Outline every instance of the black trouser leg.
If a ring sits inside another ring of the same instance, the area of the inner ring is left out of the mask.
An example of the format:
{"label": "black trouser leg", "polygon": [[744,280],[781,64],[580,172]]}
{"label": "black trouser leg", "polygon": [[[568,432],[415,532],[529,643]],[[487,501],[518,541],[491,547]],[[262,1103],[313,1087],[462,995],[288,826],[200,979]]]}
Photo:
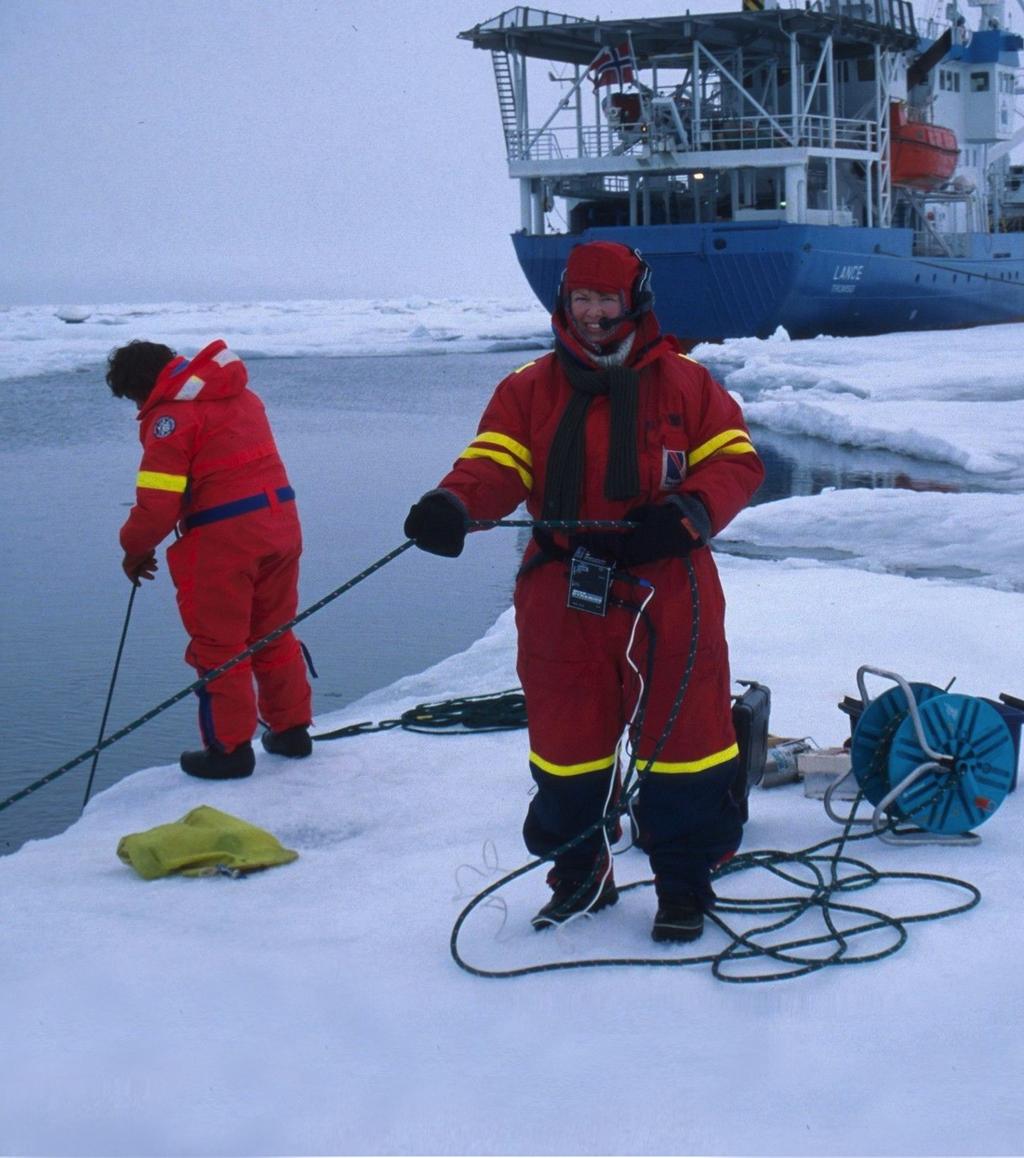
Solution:
{"label": "black trouser leg", "polygon": [[700,773],[647,773],[640,782],[635,811],[639,827],[639,845],[649,856],[654,875],[659,901],[693,898],[703,908],[710,908],[715,899],[710,880],[712,869],[739,847],[742,836],[740,813],[731,791],[737,772],[737,760],[733,760]]}
{"label": "black trouser leg", "polygon": [[531,771],[538,789],[531,801],[523,828],[523,837],[529,851],[536,856],[547,856],[593,825],[598,825],[584,840],[556,856],[554,867],[556,875],[562,878],[581,877],[591,872],[604,851],[604,836],[600,823],[608,797],[612,767],[603,770],[566,776],[558,776],[547,773],[531,762]]}

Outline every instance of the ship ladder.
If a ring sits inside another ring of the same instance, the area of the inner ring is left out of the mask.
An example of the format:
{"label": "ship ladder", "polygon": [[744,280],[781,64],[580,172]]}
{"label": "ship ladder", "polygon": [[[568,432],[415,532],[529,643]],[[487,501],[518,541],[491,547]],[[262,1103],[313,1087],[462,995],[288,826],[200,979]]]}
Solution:
{"label": "ship ladder", "polygon": [[519,141],[515,95],[508,52],[493,49],[491,53],[495,77],[500,112],[508,158],[512,159],[520,156],[521,150]]}

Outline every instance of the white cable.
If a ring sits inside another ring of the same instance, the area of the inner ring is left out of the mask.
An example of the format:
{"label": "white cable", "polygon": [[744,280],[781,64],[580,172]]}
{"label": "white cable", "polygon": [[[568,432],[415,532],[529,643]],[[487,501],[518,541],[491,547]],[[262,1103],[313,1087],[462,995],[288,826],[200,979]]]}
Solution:
{"label": "white cable", "polygon": [[627,735],[630,739],[626,742],[631,742],[632,732],[644,695],[645,683],[642,673],[634,662],[631,653],[635,640],[637,627],[648,605],[655,593],[654,585],[648,584],[650,588],[649,592],[640,607],[635,618],[626,650],[626,661],[637,677],[639,682],[639,690],[630,719],[627,724]]}
{"label": "white cable", "polygon": [[[648,604],[655,594],[655,587],[649,583],[650,589],[635,618],[632,631],[626,649],[626,656],[627,662],[636,676],[639,683],[638,693],[634,704],[633,711],[627,725],[625,750],[628,756],[632,757],[633,747],[633,729],[642,703],[644,699],[645,685],[644,678],[639,668],[633,661],[631,653],[635,639],[637,626]],[[638,831],[638,827],[633,810],[632,801],[629,802],[628,810],[634,833]]]}
{"label": "white cable", "polygon": [[[625,659],[640,681],[639,693],[627,725],[627,736],[633,726],[643,698],[644,680],[631,655],[637,632],[637,627],[648,605],[655,593],[655,587],[646,581],[641,581],[650,589],[636,613],[625,651]],[[602,824],[602,833],[606,863],[604,872],[591,900],[586,907],[571,915],[563,921],[557,923],[559,928],[564,928],[576,920],[589,915],[594,904],[600,896],[613,870],[613,858],[607,825]],[[620,737],[610,774],[608,790],[602,810],[602,818],[606,818],[612,800],[619,760]]]}

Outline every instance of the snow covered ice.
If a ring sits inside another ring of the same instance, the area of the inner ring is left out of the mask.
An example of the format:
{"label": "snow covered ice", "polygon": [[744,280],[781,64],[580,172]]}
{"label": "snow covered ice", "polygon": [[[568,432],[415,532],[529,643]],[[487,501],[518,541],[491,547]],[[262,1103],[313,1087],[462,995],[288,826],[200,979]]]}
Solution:
{"label": "snow covered ice", "polygon": [[[71,830],[0,860],[0,1017],[6,1045],[0,1065],[0,1152],[30,1155],[454,1153],[503,1154],[1007,1154],[1021,1151],[1024,1005],[1021,792],[1013,794],[981,829],[979,847],[893,847],[870,839],[850,851],[882,870],[943,873],[976,884],[984,899],[966,915],[909,926],[909,943],[889,959],[770,985],[722,985],[706,967],[587,969],[505,980],[482,980],[457,969],[448,951],[453,922],[474,893],[527,860],[519,833],[530,786],[525,732],[445,737],[394,730],[319,744],[310,760],[295,764],[260,754],[252,780],[217,784],[192,781],[173,767],[144,769],[97,796]],[[734,679],[757,679],[772,688],[772,731],[833,746],[849,733],[838,705],[865,663],[972,695],[1024,694],[1024,445],[1024,329],[999,327],[954,333],[798,343],[739,341],[694,351],[744,402],[754,433],[797,431],[821,440],[888,448],[960,470],[990,491],[853,490],[799,496],[744,511],[718,543]],[[457,303],[375,303],[345,332],[338,303],[92,308],[92,317],[72,328],[35,306],[0,314],[0,378],[97,365],[112,345],[140,335],[190,349],[223,334],[242,354],[334,353],[545,345],[544,313]],[[471,964],[500,969],[549,960],[682,955],[650,941],[651,890],[633,889],[612,909],[553,934],[534,934],[528,919],[547,896],[541,869],[523,876],[465,922],[459,948]],[[266,828],[301,855],[295,863],[250,878],[141,880],[115,857],[119,837],[176,819],[206,803]],[[514,688],[514,625],[509,611],[471,649],[315,722],[318,730],[395,717],[416,703]],[[791,785],[753,793],[744,849],[799,849],[839,833],[818,802]],[[864,901],[897,913],[917,913],[962,899],[934,885],[901,879]],[[629,850],[615,862],[620,884],[649,876],[646,858]],[[437,614],[457,606],[460,572],[455,560]],[[699,952],[724,947],[725,937],[709,925]],[[418,566],[410,551],[392,565]]]}

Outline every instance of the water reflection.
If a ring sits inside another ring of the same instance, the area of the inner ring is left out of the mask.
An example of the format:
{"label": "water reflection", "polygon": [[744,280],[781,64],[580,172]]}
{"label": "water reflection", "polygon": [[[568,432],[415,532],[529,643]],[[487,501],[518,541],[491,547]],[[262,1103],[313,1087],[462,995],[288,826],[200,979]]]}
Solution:
{"label": "water reflection", "polygon": [[795,496],[810,496],[828,489],[887,488],[953,493],[1007,491],[1018,489],[1005,480],[970,473],[951,465],[915,459],[889,452],[842,447],[804,436],[784,436],[754,427],[752,431],[753,440],[766,466],[766,480],[753,500],[755,505]]}

